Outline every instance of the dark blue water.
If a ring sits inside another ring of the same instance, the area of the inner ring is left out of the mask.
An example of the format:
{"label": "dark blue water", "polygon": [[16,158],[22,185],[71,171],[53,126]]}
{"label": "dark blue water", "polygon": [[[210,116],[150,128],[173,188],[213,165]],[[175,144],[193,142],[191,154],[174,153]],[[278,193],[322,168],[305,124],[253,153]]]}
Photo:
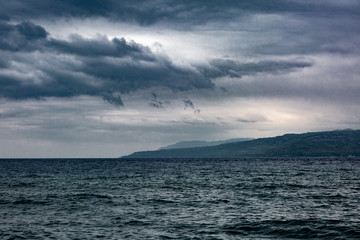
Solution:
{"label": "dark blue water", "polygon": [[351,159],[329,158],[327,159],[254,159],[220,160],[118,160],[111,159],[65,160],[0,160],[0,239],[92,239],[96,238],[111,239],[244,239],[249,238],[292,239],[305,238],[360,239],[360,159]]}

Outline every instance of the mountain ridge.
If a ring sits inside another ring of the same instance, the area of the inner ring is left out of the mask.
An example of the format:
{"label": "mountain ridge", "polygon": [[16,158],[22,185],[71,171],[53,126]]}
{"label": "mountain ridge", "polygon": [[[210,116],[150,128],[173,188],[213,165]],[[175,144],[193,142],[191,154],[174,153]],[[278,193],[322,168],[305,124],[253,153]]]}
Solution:
{"label": "mountain ridge", "polygon": [[241,142],[229,143],[213,146],[189,148],[169,149],[165,149],[153,151],[145,151],[137,152],[121,158],[228,158],[251,157],[309,157],[332,156],[360,156],[360,130],[333,130],[335,131],[315,132],[311,132],[299,134],[287,134],[280,136],[265,138],[260,138]]}
{"label": "mountain ridge", "polygon": [[214,146],[229,143],[247,141],[255,139],[253,138],[235,138],[226,140],[210,141],[203,141],[199,140],[187,141],[181,141],[174,144],[169,145],[164,147],[162,147],[158,150],[170,149],[187,148],[201,147],[212,146]]}

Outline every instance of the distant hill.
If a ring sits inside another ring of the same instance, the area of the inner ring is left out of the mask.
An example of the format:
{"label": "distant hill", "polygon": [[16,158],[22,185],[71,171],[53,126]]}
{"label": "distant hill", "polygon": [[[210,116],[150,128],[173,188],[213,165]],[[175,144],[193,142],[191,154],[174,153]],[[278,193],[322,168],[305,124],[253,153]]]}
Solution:
{"label": "distant hill", "polygon": [[124,156],[124,158],[229,158],[252,157],[307,157],[330,156],[360,156],[360,130],[335,130],[337,131],[319,132],[313,132],[301,134],[287,134],[282,136],[267,138],[261,138],[243,142],[229,143],[213,146],[191,148],[165,149],[154,151],[150,151],[136,152],[128,156]]}
{"label": "distant hill", "polygon": [[252,138],[236,138],[234,139],[225,140],[217,141],[183,141],[164,147],[160,148],[160,150],[165,149],[171,149],[186,148],[203,147],[210,146],[214,146],[229,143],[239,142],[253,140]]}

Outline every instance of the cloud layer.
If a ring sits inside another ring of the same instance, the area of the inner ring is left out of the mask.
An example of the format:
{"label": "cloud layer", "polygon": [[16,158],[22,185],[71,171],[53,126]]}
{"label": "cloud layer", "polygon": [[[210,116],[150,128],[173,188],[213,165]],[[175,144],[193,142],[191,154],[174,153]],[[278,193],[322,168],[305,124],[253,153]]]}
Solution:
{"label": "cloud layer", "polygon": [[200,0],[184,0],[180,1],[174,0],[158,0],[149,2],[145,0],[134,1],[126,0],[120,2],[115,0],[89,0],[85,2],[80,0],[67,0],[59,1],[37,0],[22,1],[18,0],[8,1],[2,0],[2,7],[0,13],[3,19],[14,18],[18,20],[26,18],[56,18],[80,17],[84,18],[93,17],[104,17],[119,21],[135,21],[139,24],[145,25],[149,25],[160,22],[172,22],[180,24],[186,22],[191,22],[191,25],[198,24],[203,24],[210,21],[223,21],[232,19],[240,14],[253,13],[279,13],[281,14],[292,13],[342,15],[345,14],[351,14],[358,15],[360,8],[360,3],[355,0],[345,0],[340,2],[335,0],[313,2],[294,0],[274,0],[270,2],[265,0],[251,0],[253,1],[239,0],[209,1],[205,3]]}
{"label": "cloud layer", "polygon": [[132,41],[128,42],[123,38],[114,38],[110,40],[105,36],[99,36],[94,39],[86,39],[78,35],[72,35],[69,41],[46,38],[48,34],[45,29],[30,22],[23,22],[16,25],[1,23],[1,49],[3,53],[0,63],[1,88],[0,96],[12,99],[52,97],[66,97],[80,95],[97,95],[117,105],[122,105],[121,99],[114,95],[156,86],[164,86],[174,90],[187,90],[193,88],[209,88],[213,86],[210,80],[201,75],[197,70],[182,68],[173,64],[167,57],[153,54],[150,49]]}
{"label": "cloud layer", "polygon": [[[357,104],[360,100],[360,2],[356,0],[303,1],[299,0],[226,0],[222,1],[178,0],[133,1],[99,0],[27,0],[0,1],[0,137],[0,153],[17,154],[17,146],[27,149],[22,156],[62,156],[61,152],[83,157],[94,156],[119,156],[133,150],[144,150],[183,140],[218,140],[227,138],[272,136],[288,132],[327,130],[338,128],[360,128],[360,115]],[[43,153],[42,148],[53,152]]]}
{"label": "cloud layer", "polygon": [[185,91],[195,89],[211,89],[215,87],[213,79],[221,77],[240,77],[265,72],[269,73],[286,72],[312,66],[310,62],[274,61],[265,61],[250,63],[243,63],[232,60],[216,59],[211,60],[205,65],[192,65],[187,67],[175,65],[168,56],[161,54],[156,54],[148,47],[132,41],[127,41],[123,38],[109,38],[103,35],[99,35],[95,38],[87,39],[79,35],[73,35],[67,40],[61,40],[48,37],[48,32],[41,26],[28,22],[22,22],[18,24],[11,24],[3,22],[1,26],[1,49],[4,53],[2,58],[0,67],[1,85],[0,96],[11,99],[18,99],[52,97],[68,97],[82,95],[100,96],[105,100],[117,106],[123,105],[120,94],[156,87],[165,87],[174,91]]}

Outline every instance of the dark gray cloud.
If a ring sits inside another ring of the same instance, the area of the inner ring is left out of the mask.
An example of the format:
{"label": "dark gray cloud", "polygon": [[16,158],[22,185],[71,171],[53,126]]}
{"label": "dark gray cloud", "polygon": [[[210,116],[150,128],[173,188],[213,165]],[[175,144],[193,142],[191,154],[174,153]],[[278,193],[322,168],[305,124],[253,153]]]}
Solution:
{"label": "dark gray cloud", "polygon": [[[6,59],[0,57],[0,67],[8,69],[7,74],[1,73],[1,85],[0,96],[12,99],[17,99],[51,97],[68,97],[82,95],[99,96],[115,106],[123,106],[120,94],[155,87],[165,87],[175,91],[185,91],[195,89],[210,89],[214,87],[213,79],[226,76],[237,77],[266,72],[270,73],[285,72],[312,66],[310,62],[274,61],[268,61],[249,63],[240,63],[236,61],[223,59],[217,59],[210,61],[209,65],[195,65],[191,67],[182,67],[175,65],[167,56],[154,54],[149,48],[140,44],[120,38],[114,38],[110,40],[104,35],[94,39],[86,39],[75,34],[68,40],[59,40],[47,37],[47,31],[40,26],[29,22],[24,22],[16,25],[3,23],[2,30],[3,41],[7,41],[7,36],[14,33],[22,37],[21,44],[17,43],[15,47],[3,47],[2,51],[7,51]],[[152,106],[162,108],[164,103],[155,98],[152,102]],[[185,106],[197,111],[190,100],[184,100]],[[24,74],[24,67],[30,71]],[[36,54],[31,53],[35,50],[38,50]]]}
{"label": "dark gray cloud", "polygon": [[[131,41],[127,41],[122,38],[114,38],[110,40],[105,36],[91,40],[87,40],[79,36],[74,36],[68,41],[62,41],[46,37],[47,33],[44,28],[29,22],[25,22],[17,25],[2,24],[2,41],[8,41],[7,36],[14,33],[22,37],[21,44],[17,43],[13,46],[3,45],[2,51],[16,51],[16,54],[7,53],[7,60],[1,57],[0,66],[7,69],[6,73],[1,73],[1,85],[0,96],[12,99],[53,97],[65,97],[81,95],[88,95],[101,96],[105,100],[119,107],[122,103],[119,94],[154,87],[167,87],[175,91],[181,91],[200,88],[210,88],[214,86],[210,79],[206,78],[199,72],[193,69],[176,66],[165,56],[155,56],[149,48]],[[43,40],[32,47],[32,51],[39,50],[35,55],[26,46],[39,39]],[[29,69],[28,74],[24,74],[24,67]],[[14,62],[9,65],[9,61]]]}
{"label": "dark gray cloud", "polygon": [[226,59],[215,59],[210,62],[211,67],[203,70],[205,76],[211,78],[227,76],[232,77],[239,77],[247,75],[253,75],[259,73],[277,73],[295,71],[295,70],[313,66],[312,62],[298,61],[265,61],[250,63],[240,63],[232,60]]}
{"label": "dark gray cloud", "polygon": [[2,56],[0,56],[0,69],[3,68],[7,67],[8,66],[8,62],[7,59],[6,59]]}
{"label": "dark gray cloud", "polygon": [[16,0],[9,1],[5,0],[0,0],[1,5],[0,16],[21,20],[25,18],[35,19],[42,18],[65,17],[104,17],[116,20],[129,21],[135,21],[143,25],[148,25],[163,21],[177,23],[191,22],[191,24],[199,24],[220,19],[231,19],[247,12],[262,13],[285,13],[308,14],[331,14],[331,16],[345,14],[354,14],[358,15],[360,11],[360,4],[355,1],[342,4],[337,1],[330,1],[321,3],[295,0],[275,0],[271,1],[265,0],[234,0],[212,1],[190,0],[161,0],[153,1],[141,0],[135,1],[125,0],[121,1],[111,0],[90,0],[86,1],[78,0],[65,0],[61,1],[51,0],[30,0],[26,1]]}
{"label": "dark gray cloud", "polygon": [[158,100],[151,100],[151,103],[150,101],[149,106],[160,109],[164,109],[164,103],[162,101]]}
{"label": "dark gray cloud", "polygon": [[33,0],[23,1],[19,0],[11,1],[1,0],[1,16],[6,16],[20,20],[26,18],[61,17],[82,17],[101,16],[105,16],[112,11],[113,1],[89,0],[85,1],[79,0],[62,0],[64,1],[52,0],[49,1],[45,0]]}
{"label": "dark gray cloud", "polygon": [[42,40],[46,38],[48,34],[44,28],[38,25],[36,25],[30,22],[23,22],[19,24],[13,25],[3,21],[0,21],[0,50],[15,51],[33,50],[36,46],[40,40]]}
{"label": "dark gray cloud", "polygon": [[[48,0],[10,1],[1,0],[0,19],[0,96],[11,99],[17,99],[51,97],[65,97],[83,95],[98,96],[118,107],[123,105],[122,94],[155,87],[165,87],[175,92],[202,89],[215,89],[214,79],[224,77],[236,78],[264,73],[268,74],[287,73],[312,67],[314,63],[310,61],[296,60],[286,60],[280,61],[256,59],[250,62],[241,62],[235,59],[213,59],[208,64],[198,65],[190,63],[185,67],[174,64],[169,57],[152,52],[149,47],[123,38],[109,38],[105,35],[100,35],[91,39],[75,34],[66,40],[61,40],[49,35],[46,29],[31,22],[39,20],[51,21],[61,18],[65,19],[103,17],[110,21],[119,21],[149,26],[159,24],[173,29],[190,30],[200,26],[233,31],[238,33],[243,30],[252,36],[251,40],[263,40],[254,46],[250,43],[249,52],[258,54],[281,55],[323,53],[353,53],[360,50],[355,28],[359,23],[360,4],[353,1],[340,2],[330,0],[326,3],[303,2],[299,0],[207,1],[168,0],[148,1],[143,0],[137,1],[94,0],[86,1],[76,0],[52,1]],[[243,83],[241,94],[245,96],[262,93],[266,95],[269,91],[280,92],[275,87],[268,89],[256,89],[256,83]],[[270,14],[275,13],[274,22],[254,17],[258,14]],[[155,97],[149,105],[162,109],[165,103]]]}
{"label": "dark gray cloud", "polygon": [[64,53],[81,56],[92,57],[102,57],[106,56],[111,57],[130,57],[146,60],[155,60],[149,48],[143,46],[132,41],[128,42],[123,38],[114,38],[110,40],[105,36],[100,36],[96,39],[85,39],[79,35],[72,35],[70,41],[59,40],[55,39],[50,39],[48,43],[49,47],[60,53]]}
{"label": "dark gray cloud", "polygon": [[[114,22],[118,21],[148,26],[156,24],[165,25],[173,29],[189,30],[212,26],[210,29],[222,29],[234,31],[247,31],[251,34],[258,31],[259,42],[254,48],[250,49],[251,53],[277,55],[323,53],[336,53],[351,54],[355,52],[360,53],[358,34],[356,30],[360,23],[359,17],[360,7],[360,1],[340,1],[332,0],[326,1],[276,0],[272,1],[264,0],[230,0],[218,1],[182,0],[163,0],[151,1],[141,0],[137,1],[95,0],[86,1],[76,0],[57,1],[53,0],[32,0],[26,1],[16,0],[10,1],[0,0],[1,5],[0,14],[4,20],[13,20],[17,21],[30,20],[52,20],[61,18],[65,19],[102,17]],[[104,54],[117,54],[112,49],[121,46],[122,40],[118,39],[106,46],[100,45],[95,40],[87,41],[78,37],[73,39],[70,46],[68,42],[54,39],[50,43],[63,51],[73,51],[82,54],[92,54],[86,48],[93,48],[93,54],[100,52]],[[258,14],[284,16],[273,23],[259,19],[251,19]],[[3,47],[15,50],[24,45],[21,40],[17,40],[18,44],[1,43]],[[127,49],[131,51],[136,49]]]}
{"label": "dark gray cloud", "polygon": [[151,95],[152,95],[152,98],[149,104],[149,106],[160,109],[165,109],[165,105],[169,105],[171,103],[168,101],[164,101],[159,99],[156,93],[153,92]]}
{"label": "dark gray cloud", "polygon": [[15,26],[16,30],[27,39],[30,40],[34,40],[39,39],[46,38],[48,34],[44,28],[38,25],[36,25],[30,22],[23,22]]}
{"label": "dark gray cloud", "polygon": [[255,115],[251,116],[242,118],[238,118],[237,117],[236,122],[244,123],[248,124],[246,123],[257,123],[262,122],[269,121],[265,116],[261,115]]}
{"label": "dark gray cloud", "polygon": [[195,109],[193,102],[189,99],[183,99],[184,105],[185,105],[184,109],[190,108],[191,109]]}
{"label": "dark gray cloud", "polygon": [[187,98],[182,100],[184,104],[184,110],[188,109],[189,108],[193,110],[194,110],[194,114],[200,114],[200,109],[195,108],[195,106],[192,100],[191,100]]}
{"label": "dark gray cloud", "polygon": [[119,94],[115,94],[110,92],[106,93],[101,93],[102,96],[104,101],[106,101],[113,105],[117,107],[123,106],[124,105],[120,95]]}
{"label": "dark gray cloud", "polygon": [[270,25],[268,30],[264,30],[265,33],[259,36],[268,37],[267,41],[260,43],[252,50],[253,54],[280,55],[300,54],[304,55],[324,53],[327,54],[359,54],[360,50],[359,45],[360,41],[358,35],[357,27],[360,23],[360,15],[350,14],[335,15],[330,14],[289,15],[284,15],[278,20],[274,21],[274,25]]}

